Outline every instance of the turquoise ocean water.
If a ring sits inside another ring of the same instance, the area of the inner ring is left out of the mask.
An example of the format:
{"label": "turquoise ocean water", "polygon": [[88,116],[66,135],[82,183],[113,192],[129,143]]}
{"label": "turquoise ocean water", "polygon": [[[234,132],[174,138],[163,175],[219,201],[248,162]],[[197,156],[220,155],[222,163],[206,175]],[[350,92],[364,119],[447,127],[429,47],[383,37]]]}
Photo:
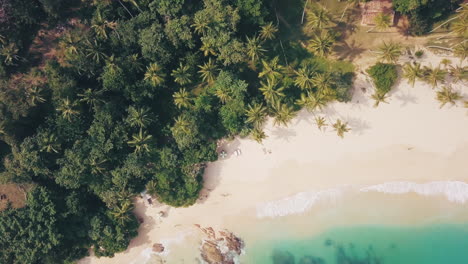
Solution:
{"label": "turquoise ocean water", "polygon": [[262,240],[254,245],[248,245],[246,254],[242,263],[271,264],[468,264],[468,224],[437,224],[432,225],[413,227],[383,226],[375,225],[334,228],[307,239],[288,239],[287,231],[282,231],[282,238],[276,238],[272,240]]}

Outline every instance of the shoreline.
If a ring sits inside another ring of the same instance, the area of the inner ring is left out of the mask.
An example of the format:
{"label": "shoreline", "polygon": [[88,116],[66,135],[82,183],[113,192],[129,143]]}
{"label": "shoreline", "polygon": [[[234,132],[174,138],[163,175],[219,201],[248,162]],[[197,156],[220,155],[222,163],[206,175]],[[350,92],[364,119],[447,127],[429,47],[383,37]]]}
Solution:
{"label": "shoreline", "polygon": [[[435,91],[427,84],[418,81],[414,88],[401,79],[391,91],[389,104],[382,104],[377,108],[373,108],[369,97],[372,92],[363,93],[359,87],[371,87],[360,74],[356,80],[353,101],[346,103],[332,103],[317,115],[302,110],[287,128],[273,126],[270,119],[264,130],[268,136],[261,145],[248,138],[242,139],[237,138],[222,147],[230,156],[226,159],[209,164],[204,175],[205,187],[201,194],[202,199],[196,204],[187,208],[173,208],[156,203],[150,207],[141,199],[136,201],[135,214],[145,220],[139,230],[139,236],[132,241],[128,249],[112,258],[88,257],[78,262],[82,264],[101,263],[154,263],[141,254],[154,244],[166,241],[169,254],[165,259],[179,264],[171,252],[178,250],[177,256],[197,254],[200,238],[194,228],[195,223],[221,230],[225,228],[246,240],[247,246],[255,240],[249,236],[249,231],[256,235],[254,223],[260,224],[271,219],[257,219],[257,208],[269,202],[273,202],[302,193],[317,192],[350,186],[361,188],[395,182],[410,182],[416,184],[426,184],[432,182],[468,182],[468,168],[465,163],[468,152],[468,136],[467,109],[460,107],[448,107],[440,109],[435,97]],[[417,195],[412,192],[401,194],[387,194],[371,192],[341,197],[332,204],[327,200],[318,202],[297,215],[288,215],[285,219],[296,219],[298,225],[302,216],[313,214],[317,220],[315,229],[320,230],[327,228],[326,218],[338,214],[327,208],[345,211],[355,218],[355,223],[386,220],[379,216],[361,216],[344,206],[346,200],[352,200],[359,204],[372,204],[373,197],[387,201],[398,200],[394,205],[395,215],[388,214],[391,220],[421,224],[428,217],[440,218],[442,212],[453,211],[454,219],[468,220],[467,213],[458,213],[468,205],[449,202],[441,193],[434,196]],[[318,130],[314,122],[314,115],[325,116],[330,123],[338,118],[349,123],[352,130],[341,139],[328,126],[325,132]],[[431,63],[435,66],[442,58],[428,52],[425,64]],[[466,87],[460,83],[452,86],[466,95]],[[157,219],[158,211],[166,211],[168,216],[161,219]],[[237,157],[231,154],[237,149],[242,149],[242,155]],[[183,246],[176,240],[189,232],[195,232],[182,238]],[[425,205],[422,213],[411,210]],[[379,207],[377,202],[371,206]]]}

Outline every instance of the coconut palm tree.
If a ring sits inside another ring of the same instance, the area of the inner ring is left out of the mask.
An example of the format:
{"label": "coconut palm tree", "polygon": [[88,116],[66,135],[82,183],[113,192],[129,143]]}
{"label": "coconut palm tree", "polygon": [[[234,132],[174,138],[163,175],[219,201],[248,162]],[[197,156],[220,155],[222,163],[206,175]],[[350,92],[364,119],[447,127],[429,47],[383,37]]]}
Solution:
{"label": "coconut palm tree", "polygon": [[452,76],[454,84],[455,83],[456,83],[463,80],[467,80],[468,78],[468,67],[456,66],[450,66],[449,71],[450,76]]}
{"label": "coconut palm tree", "polygon": [[437,86],[439,82],[443,82],[445,79],[446,71],[442,70],[439,65],[438,67],[431,68],[429,67],[424,67],[424,78],[433,88]]}
{"label": "coconut palm tree", "polygon": [[351,128],[349,128],[347,122],[343,122],[339,119],[337,119],[335,123],[332,126],[337,133],[338,136],[342,138],[344,137],[344,133],[351,131]]}
{"label": "coconut palm tree", "polygon": [[218,98],[220,101],[220,102],[224,104],[232,99],[231,94],[228,88],[229,87],[222,86],[218,86],[216,90],[215,89],[215,94]]}
{"label": "coconut palm tree", "polygon": [[278,100],[273,107],[274,119],[274,124],[277,125],[282,125],[287,126],[290,121],[295,117],[296,113],[293,108],[292,106],[288,106],[287,104],[282,103]]}
{"label": "coconut palm tree", "polygon": [[461,96],[459,92],[453,90],[451,87],[447,86],[443,86],[442,89],[436,92],[436,98],[440,103],[440,108],[444,107],[447,103],[450,103],[452,105],[456,105],[456,101],[462,99],[463,97]]}
{"label": "coconut palm tree", "polygon": [[38,103],[42,103],[46,101],[42,94],[42,89],[39,87],[35,86],[30,88],[27,90],[27,95],[30,101],[32,106],[36,106]]}
{"label": "coconut palm tree", "polygon": [[463,62],[468,56],[468,41],[465,40],[464,42],[457,45],[453,48],[453,52],[455,56],[459,57]]}
{"label": "coconut palm tree", "polygon": [[179,84],[182,85],[184,85],[190,83],[191,81],[190,67],[187,65],[183,65],[181,62],[179,66],[177,69],[176,69],[172,71],[171,76],[174,77],[174,81]]}
{"label": "coconut palm tree", "polygon": [[380,103],[388,103],[387,101],[388,97],[386,93],[379,92],[375,92],[375,93],[371,95],[371,99],[373,99],[375,101],[373,106],[376,107],[378,107]]}
{"label": "coconut palm tree", "polygon": [[250,61],[255,64],[262,55],[263,57],[263,53],[267,51],[264,49],[263,48],[260,40],[257,36],[253,36],[252,38],[247,37],[247,43],[246,47],[247,51],[247,55],[250,57]]}
{"label": "coconut palm tree", "polygon": [[380,59],[387,62],[392,63],[396,63],[398,59],[401,55],[402,54],[401,47],[398,43],[394,43],[394,42],[387,43],[384,41],[382,45],[378,48],[378,53],[380,53]]}
{"label": "coconut palm tree", "polygon": [[118,206],[116,207],[111,211],[111,214],[117,221],[120,225],[123,225],[127,222],[131,220],[131,212],[133,209],[134,208],[132,203],[128,200],[123,202]]}
{"label": "coconut palm tree", "polygon": [[265,77],[272,79],[281,79],[282,75],[281,71],[283,70],[283,66],[279,64],[279,57],[277,56],[270,61],[269,62],[262,59],[262,64],[263,68],[259,75],[260,78]]}
{"label": "coconut palm tree", "polygon": [[76,102],[72,101],[71,101],[67,98],[63,99],[62,98],[60,105],[55,109],[60,112],[61,112],[62,116],[69,121],[71,121],[71,118],[79,114],[79,111],[75,109],[77,105]]}
{"label": "coconut palm tree", "polygon": [[459,36],[464,38],[468,38],[468,17],[464,17],[466,18],[460,18],[455,22],[451,25],[451,28],[452,32]]}
{"label": "coconut palm tree", "polygon": [[321,31],[321,33],[319,34],[315,34],[315,36],[310,40],[309,49],[315,54],[321,57],[326,57],[330,52],[332,48],[335,41],[334,37],[327,32],[329,31]]}
{"label": "coconut palm tree", "polygon": [[278,32],[278,28],[275,26],[274,26],[272,22],[269,22],[269,23],[263,26],[261,26],[260,37],[261,38],[264,40],[270,40],[275,38],[275,34]]}
{"label": "coconut palm tree", "polygon": [[83,102],[89,105],[90,109],[91,107],[95,107],[100,104],[104,102],[103,98],[102,100],[101,98],[102,92],[100,91],[94,91],[93,89],[89,88],[88,88],[82,93],[78,94],[78,97],[81,97],[80,102]]}
{"label": "coconut palm tree", "polygon": [[314,76],[312,80],[312,84],[316,87],[319,94],[323,95],[327,94],[329,90],[331,90],[334,83],[333,79],[330,73],[326,72],[327,73],[318,73]]}
{"label": "coconut palm tree", "polygon": [[96,35],[97,36],[101,38],[106,39],[108,38],[107,30],[115,30],[117,27],[117,23],[112,21],[108,21],[104,19],[103,18],[101,13],[99,9],[98,10],[93,18],[92,26],[91,27],[94,31]]}
{"label": "coconut palm tree", "polygon": [[279,101],[279,99],[284,97],[286,95],[283,93],[284,87],[281,87],[277,88],[277,81],[274,79],[267,79],[267,82],[261,82],[261,86],[259,89],[262,93],[265,99],[268,103],[273,104]]}
{"label": "coconut palm tree", "polygon": [[0,50],[0,55],[4,57],[4,61],[5,65],[13,65],[15,61],[20,59],[20,56],[17,55],[19,51],[15,43],[10,43],[7,45],[3,45]]}
{"label": "coconut palm tree", "polygon": [[195,33],[196,33],[200,35],[205,35],[208,31],[209,30],[210,18],[207,16],[201,15],[199,16],[195,16],[194,20],[194,24],[191,25],[192,28],[193,26]]}
{"label": "coconut palm tree", "polygon": [[199,73],[201,74],[202,80],[206,82],[211,83],[213,82],[216,76],[216,74],[218,70],[214,62],[209,58],[208,62],[201,66],[197,66],[200,68]]}
{"label": "coconut palm tree", "polygon": [[393,25],[393,21],[391,20],[391,16],[387,14],[382,13],[378,13],[374,19],[375,26],[374,27],[374,28],[380,31],[386,30],[387,29]]}
{"label": "coconut palm tree", "polygon": [[185,90],[185,88],[183,88],[173,94],[174,104],[179,108],[189,108],[191,105],[191,100],[190,93]]}
{"label": "coconut palm tree", "polygon": [[308,91],[304,92],[306,93],[302,93],[301,92],[299,100],[298,98],[295,103],[302,108],[306,108],[309,112],[310,111],[314,110],[315,106],[314,101],[311,97],[313,97],[313,95]]}
{"label": "coconut palm tree", "polygon": [[130,146],[135,148],[134,152],[137,153],[144,152],[148,152],[150,151],[149,147],[149,143],[153,135],[149,135],[140,128],[139,133],[132,135],[132,139],[126,143]]}
{"label": "coconut palm tree", "polygon": [[162,74],[162,69],[159,65],[155,63],[151,63],[149,67],[147,67],[147,70],[144,76],[144,80],[148,81],[155,87],[163,83],[164,81],[165,74],[163,72]]}
{"label": "coconut palm tree", "polygon": [[104,159],[94,157],[89,159],[88,160],[91,169],[91,173],[94,175],[103,175],[106,169],[104,165],[107,161],[108,160]]}
{"label": "coconut palm tree", "polygon": [[46,134],[48,135],[43,135],[40,139],[39,143],[40,145],[40,151],[42,152],[53,153],[51,152],[58,153],[59,149],[60,149],[60,145],[58,142],[57,137],[53,134]]}
{"label": "coconut palm tree", "polygon": [[307,66],[302,67],[296,71],[295,70],[296,77],[294,81],[295,85],[296,85],[303,90],[308,90],[312,89],[314,85],[313,83],[314,73],[315,73],[312,68]]}
{"label": "coconut palm tree", "polygon": [[316,116],[318,117],[315,117],[315,122],[318,128],[318,129],[322,131],[322,128],[326,127],[327,126],[328,126],[324,117],[320,116]]}
{"label": "coconut palm tree", "polygon": [[145,107],[136,107],[130,106],[128,109],[128,114],[127,121],[130,126],[133,127],[145,128],[146,127],[153,121],[149,114],[151,114],[149,108]]}
{"label": "coconut palm tree", "polygon": [[86,56],[87,58],[91,58],[93,60],[97,63],[99,63],[102,61],[106,61],[104,60],[108,57],[104,52],[104,48],[96,39],[92,41],[92,42],[88,40],[86,42]]}
{"label": "coconut palm tree", "polygon": [[258,128],[254,128],[252,131],[252,138],[259,143],[262,143],[263,140],[267,138],[267,136],[265,132],[262,129]]}
{"label": "coconut palm tree", "polygon": [[181,115],[176,118],[175,121],[173,128],[173,134],[176,135],[190,134],[191,133],[190,122],[186,116],[185,115]]}
{"label": "coconut palm tree", "polygon": [[328,26],[331,22],[331,17],[330,12],[326,9],[322,7],[318,7],[308,12],[308,21],[306,25],[309,29],[313,30],[318,29],[323,29]]}
{"label": "coconut palm tree", "polygon": [[157,193],[157,182],[156,180],[152,180],[148,182],[145,187],[146,189],[146,191],[150,196],[155,197],[156,197]]}
{"label": "coconut palm tree", "polygon": [[253,125],[255,128],[260,127],[264,122],[267,115],[267,109],[260,103],[254,103],[253,105],[249,105],[247,110],[246,111],[247,118],[246,122]]}
{"label": "coconut palm tree", "polygon": [[403,68],[403,75],[407,80],[408,78],[408,83],[412,85],[413,88],[416,80],[423,77],[423,71],[420,64],[418,63],[406,63]]}
{"label": "coconut palm tree", "polygon": [[216,56],[217,54],[215,48],[215,39],[209,38],[207,38],[203,40],[202,45],[200,48],[201,51],[203,52],[204,56],[210,56],[208,55]]}
{"label": "coconut palm tree", "polygon": [[78,34],[76,34],[66,33],[59,45],[64,49],[66,53],[73,55],[77,55],[79,52],[79,46],[81,42],[81,39]]}

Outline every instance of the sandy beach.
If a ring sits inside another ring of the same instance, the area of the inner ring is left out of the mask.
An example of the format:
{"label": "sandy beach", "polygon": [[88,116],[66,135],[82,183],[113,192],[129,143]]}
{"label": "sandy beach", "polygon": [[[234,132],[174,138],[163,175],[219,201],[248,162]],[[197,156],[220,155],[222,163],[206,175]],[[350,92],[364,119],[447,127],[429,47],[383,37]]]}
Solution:
{"label": "sandy beach", "polygon": [[[435,98],[435,91],[428,84],[418,81],[414,88],[401,78],[390,94],[389,103],[374,108],[370,96],[374,90],[364,74],[358,74],[355,81],[355,91],[351,102],[329,104],[322,112],[310,113],[304,110],[286,127],[276,127],[270,119],[265,128],[268,137],[261,145],[248,138],[227,142],[220,148],[228,152],[228,157],[208,165],[205,174],[205,186],[198,203],[188,208],[173,208],[156,203],[149,205],[144,199],[137,199],[135,214],[144,221],[139,230],[139,236],[132,241],[128,249],[112,258],[85,257],[80,263],[158,263],[163,259],[170,263],[197,263],[181,256],[197,254],[200,233],[194,224],[233,231],[245,240],[247,244],[255,240],[252,223],[266,219],[290,215],[289,222],[299,224],[293,215],[311,214],[325,207],[335,206],[341,210],[349,210],[349,219],[331,221],[333,213],[317,217],[317,233],[328,225],[369,221],[369,215],[359,216],[349,209],[351,204],[366,204],[372,207],[378,207],[376,196],[388,200],[387,215],[376,214],[374,220],[407,223],[420,223],[449,211],[462,220],[468,220],[465,203],[468,199],[468,168],[466,160],[468,156],[468,109],[458,106],[447,106],[441,109]],[[325,117],[330,125],[338,118],[348,123],[352,130],[341,139],[330,126],[320,131],[317,127],[313,118],[318,115]],[[422,65],[438,65],[442,57],[426,52]],[[167,248],[160,258],[150,252],[153,243],[161,243]],[[467,99],[467,84],[458,83],[451,86]],[[403,213],[393,214],[392,207],[403,207]],[[158,218],[159,211],[165,211],[167,216]],[[234,155],[234,151],[239,149],[242,154],[238,156]],[[460,60],[449,57],[455,65]],[[349,193],[361,193],[355,197]]]}

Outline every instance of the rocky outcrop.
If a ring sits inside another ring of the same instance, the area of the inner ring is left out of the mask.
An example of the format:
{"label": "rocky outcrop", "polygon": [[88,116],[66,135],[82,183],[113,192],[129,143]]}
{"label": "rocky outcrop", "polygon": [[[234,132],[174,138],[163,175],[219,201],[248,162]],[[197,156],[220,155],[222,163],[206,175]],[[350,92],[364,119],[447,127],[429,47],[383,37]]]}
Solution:
{"label": "rocky outcrop", "polygon": [[201,256],[204,262],[210,264],[234,264],[236,259],[242,254],[242,250],[244,246],[243,241],[232,233],[228,231],[220,231],[216,232],[212,227],[204,228],[196,225],[199,229],[204,235],[202,242],[201,249]]}
{"label": "rocky outcrop", "polygon": [[155,243],[154,245],[153,243],[153,252],[159,253],[163,252],[165,248],[164,247],[163,245],[159,243]]}

